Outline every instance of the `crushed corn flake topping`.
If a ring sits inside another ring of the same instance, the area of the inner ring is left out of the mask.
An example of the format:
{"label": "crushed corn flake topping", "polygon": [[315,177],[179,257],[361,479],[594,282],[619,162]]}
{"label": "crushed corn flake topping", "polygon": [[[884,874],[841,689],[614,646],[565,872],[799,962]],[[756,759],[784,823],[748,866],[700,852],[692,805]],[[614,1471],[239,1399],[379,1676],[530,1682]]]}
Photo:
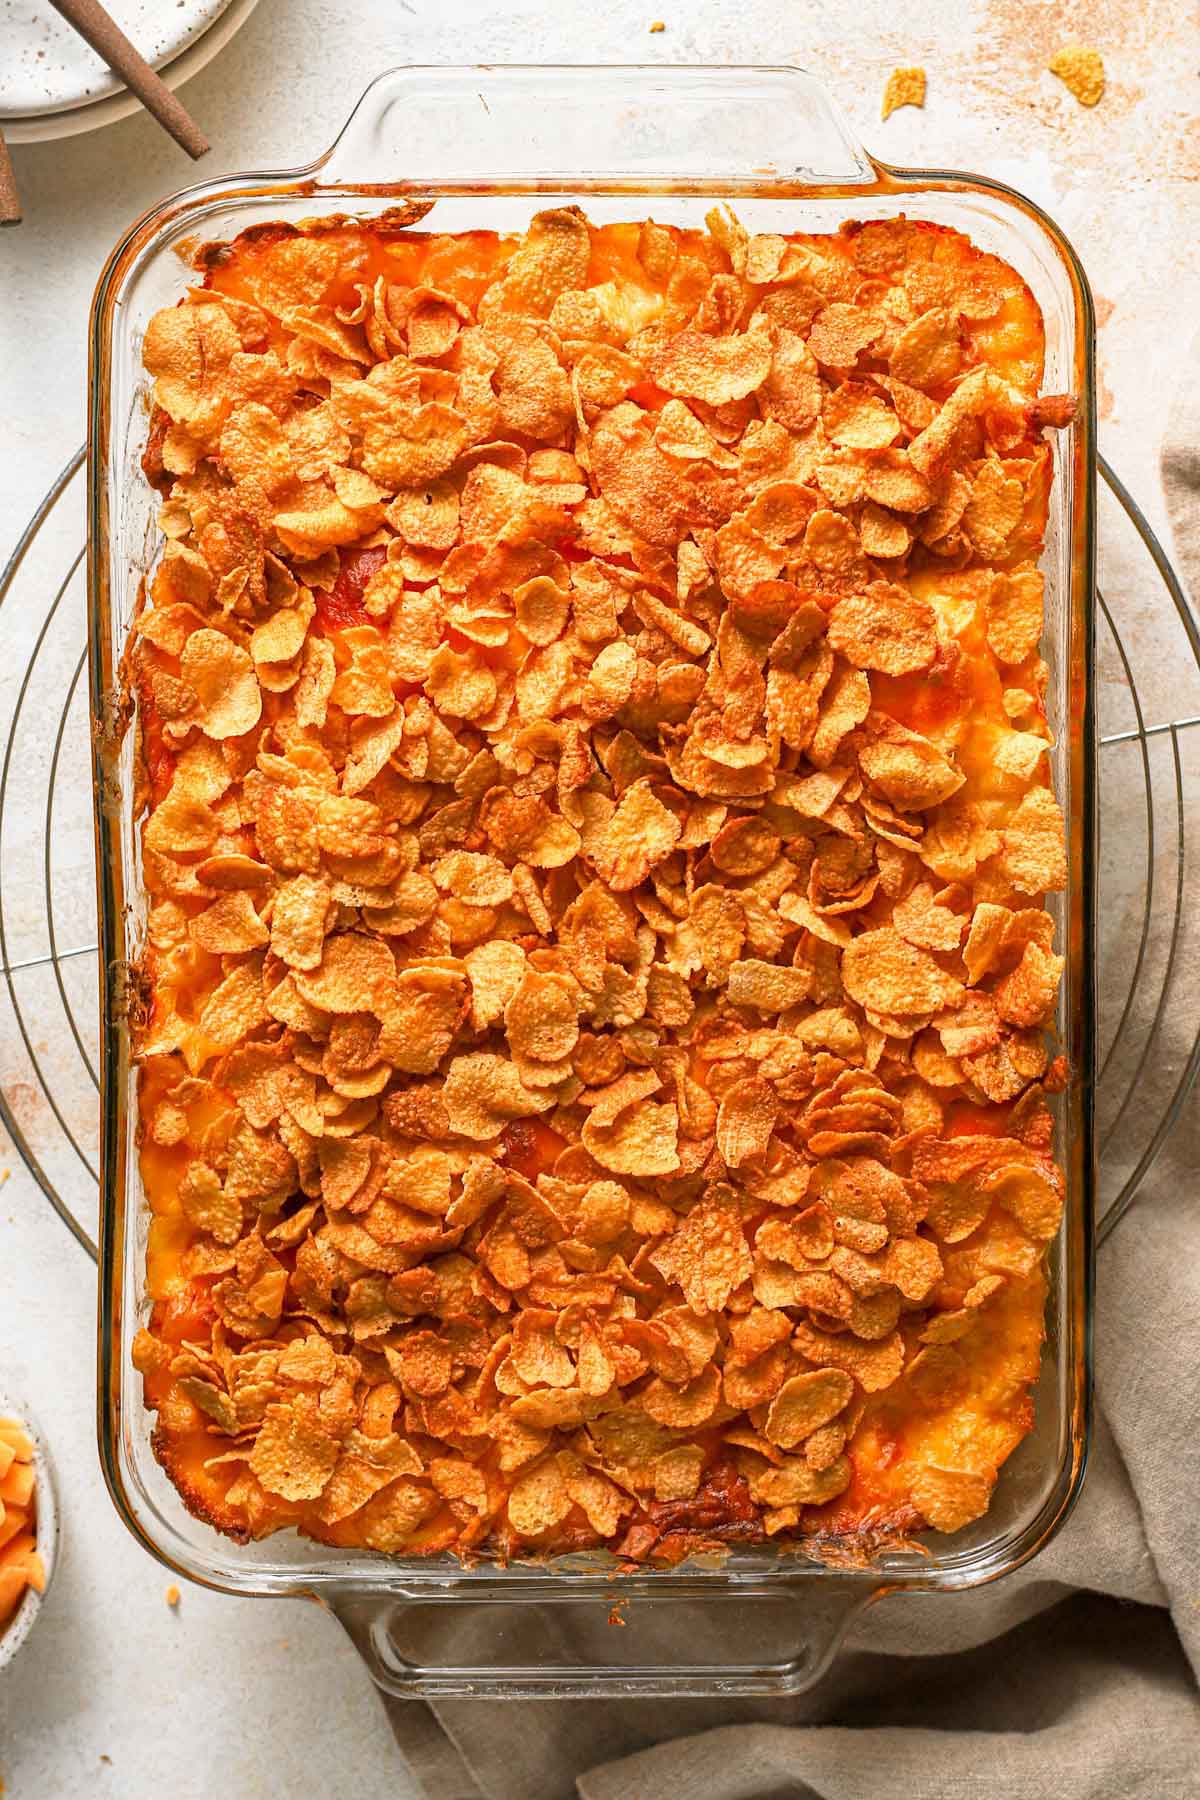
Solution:
{"label": "crushed corn flake topping", "polygon": [[163,1460],[192,1508],[239,1538],[284,1528],[385,1553],[491,1555],[605,1545],[634,1562],[732,1540],[956,1528],[985,1510],[999,1465],[1029,1427],[1044,1295],[1042,1256],[1063,1204],[1044,1097],[1065,1079],[1046,1049],[1060,969],[1042,896],[1065,882],[1062,816],[1048,784],[1039,559],[1051,468],[1044,428],[1070,419],[1065,400],[1038,400],[1042,322],[1021,280],[953,232],[897,218],[823,237],[752,235],[726,211],[699,233],[645,223],[597,228],[566,206],[536,215],[522,239],[391,230],[266,228],[201,253],[198,284],[149,323],[143,351],[154,407],[144,469],[161,493],[162,551],[135,640],[148,933],[138,1055],[152,1315],[134,1345]]}

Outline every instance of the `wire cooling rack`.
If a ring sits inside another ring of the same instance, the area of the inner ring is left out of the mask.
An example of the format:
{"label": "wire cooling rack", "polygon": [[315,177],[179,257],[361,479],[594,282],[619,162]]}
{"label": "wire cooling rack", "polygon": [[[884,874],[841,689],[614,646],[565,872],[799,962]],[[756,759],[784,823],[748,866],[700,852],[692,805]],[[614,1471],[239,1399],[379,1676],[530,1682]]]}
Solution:
{"label": "wire cooling rack", "polygon": [[[30,521],[0,579],[0,1120],[48,1201],[83,1248],[95,1257],[98,1198],[98,975],[86,661],[85,498],[81,450],[70,461]],[[1200,923],[1194,922],[1200,875],[1200,632],[1171,564],[1139,507],[1102,461],[1098,643],[1098,711],[1100,736],[1099,1045],[1096,1109],[1100,1148],[1099,1235],[1106,1236],[1135,1198],[1186,1101],[1200,1062]]]}

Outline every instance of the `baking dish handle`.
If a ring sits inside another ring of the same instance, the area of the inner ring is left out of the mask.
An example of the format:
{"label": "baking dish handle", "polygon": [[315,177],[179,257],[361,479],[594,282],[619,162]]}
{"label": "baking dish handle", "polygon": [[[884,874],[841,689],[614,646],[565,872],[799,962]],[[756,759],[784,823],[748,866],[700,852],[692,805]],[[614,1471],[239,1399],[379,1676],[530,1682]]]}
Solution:
{"label": "baking dish handle", "polygon": [[603,187],[712,184],[731,194],[753,188],[757,181],[795,181],[807,187],[868,186],[879,174],[821,84],[801,68],[654,66],[509,66],[403,67],[382,74],[368,87],[334,145],[313,169],[321,186],[405,192],[520,188],[574,192]]}
{"label": "baking dish handle", "polygon": [[507,1698],[616,1697],[695,1697],[708,1694],[786,1695],[806,1691],[826,1672],[853,1621],[883,1590],[880,1585],[808,1569],[798,1579],[756,1583],[752,1592],[733,1587],[700,1594],[692,1582],[682,1592],[624,1595],[619,1581],[585,1597],[552,1592],[543,1578],[514,1593],[505,1582],[482,1594],[468,1578],[461,1592],[399,1598],[353,1590],[326,1602],[348,1633],[383,1693],[399,1700],[459,1696]]}

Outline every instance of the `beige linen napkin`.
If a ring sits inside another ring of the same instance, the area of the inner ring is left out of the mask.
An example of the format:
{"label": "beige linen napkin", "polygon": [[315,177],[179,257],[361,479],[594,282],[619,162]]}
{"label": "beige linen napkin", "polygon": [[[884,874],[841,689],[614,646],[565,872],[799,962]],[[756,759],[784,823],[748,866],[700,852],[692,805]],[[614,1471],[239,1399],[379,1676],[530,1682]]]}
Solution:
{"label": "beige linen napkin", "polygon": [[[1200,1154],[1200,1107],[1194,1097],[1143,1194],[1100,1253],[1097,1318],[1097,1426],[1091,1466],[1081,1502],[1055,1541],[1027,1567],[1000,1583],[958,1596],[886,1600],[864,1616],[832,1671],[813,1691],[794,1700],[455,1702],[390,1706],[399,1742],[430,1800],[839,1800],[902,1796],[907,1800],[1137,1800],[1197,1800],[1200,1784],[1200,1376],[1200,1204],[1193,1185]],[[1189,393],[1172,418],[1162,467],[1180,567],[1193,595],[1200,595],[1200,403]],[[1164,1070],[1178,1070],[1195,1022],[1183,1019],[1178,1042],[1159,1045]]]}

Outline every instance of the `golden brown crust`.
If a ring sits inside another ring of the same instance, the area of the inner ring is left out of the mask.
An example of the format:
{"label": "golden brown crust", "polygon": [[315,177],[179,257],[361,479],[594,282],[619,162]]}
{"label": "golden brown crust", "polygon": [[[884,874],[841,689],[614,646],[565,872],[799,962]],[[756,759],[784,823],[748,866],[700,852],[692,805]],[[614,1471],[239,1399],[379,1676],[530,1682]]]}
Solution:
{"label": "golden brown crust", "polygon": [[151,1447],[157,1461],[171,1480],[188,1511],[195,1517],[238,1543],[248,1543],[250,1535],[236,1509],[225,1502],[210,1480],[195,1476],[189,1465],[185,1441],[173,1436],[160,1424],[156,1424],[151,1435]]}

